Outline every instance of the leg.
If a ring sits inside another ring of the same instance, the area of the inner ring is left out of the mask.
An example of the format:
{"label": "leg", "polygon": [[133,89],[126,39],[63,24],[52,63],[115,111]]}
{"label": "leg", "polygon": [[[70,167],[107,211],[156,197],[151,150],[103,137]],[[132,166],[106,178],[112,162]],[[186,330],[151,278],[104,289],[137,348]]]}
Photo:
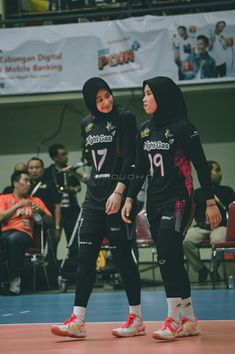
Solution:
{"label": "leg", "polygon": [[30,247],[32,241],[31,237],[26,234],[19,231],[14,230],[4,233],[2,233],[4,238],[5,238],[7,253],[8,261],[8,265],[9,279],[10,281],[17,277],[19,277],[24,264],[25,254],[26,249]]}
{"label": "leg", "polygon": [[32,242],[32,238],[28,235],[19,231],[15,230],[10,231],[2,233],[2,239],[5,245],[6,251],[7,251],[8,267],[9,290],[16,294],[20,294],[20,284],[21,282],[20,277],[22,269],[24,264],[25,256],[25,252],[27,248],[29,248]]}
{"label": "leg", "polygon": [[133,236],[133,229],[128,227],[128,225],[123,223],[121,217],[120,213],[116,213],[106,217],[106,234],[110,244],[115,265],[119,268],[124,284],[130,306],[140,305],[140,278],[137,265],[134,259],[132,254]]}
{"label": "leg", "polygon": [[115,264],[119,270],[124,283],[125,289],[127,295],[128,301],[130,306],[135,306],[140,305],[140,278],[137,265],[134,260],[132,253],[132,240],[128,241],[130,240],[114,244],[111,243],[111,247],[116,247],[112,249],[113,260]]}
{"label": "leg", "polygon": [[183,245],[184,253],[192,267],[193,267],[194,271],[199,273],[199,281],[204,281],[206,278],[209,272],[208,270],[203,263],[200,258],[200,254],[197,246],[204,240],[208,239],[211,231],[203,229],[199,227],[193,227],[189,229],[183,242]]}
{"label": "leg", "polygon": [[74,306],[86,307],[95,282],[96,276],[96,262],[101,246],[102,240],[102,236],[97,237],[96,235],[92,234],[80,234],[80,250],[78,259],[78,263],[76,285],[76,290]]}
{"label": "leg", "polygon": [[215,229],[211,231],[210,236],[210,244],[212,245],[218,243],[227,241],[226,240],[227,228],[224,226],[220,226]]}
{"label": "leg", "polygon": [[[65,321],[63,325],[52,325],[51,332],[56,335],[73,337],[78,338],[82,338],[86,337],[86,334],[84,322],[87,304],[95,282],[96,272],[96,261],[100,250],[104,232],[103,226],[104,224],[104,211],[89,209],[84,209],[82,215],[80,227],[80,249],[78,259],[78,263],[76,285],[76,291],[73,312],[69,319]],[[97,234],[97,229],[100,232]]]}
{"label": "leg", "polygon": [[118,213],[106,217],[106,230],[112,252],[114,262],[120,272],[123,281],[129,304],[129,314],[127,322],[121,327],[112,330],[112,335],[120,337],[129,337],[143,335],[145,334],[145,328],[141,316],[140,293],[140,278],[138,270],[138,266],[134,259],[132,252],[133,240],[130,238],[133,234],[132,229],[128,230],[128,226],[122,222],[120,213]]}
{"label": "leg", "polygon": [[87,304],[95,282],[96,274],[96,261],[98,256],[102,240],[102,236],[97,241],[97,236],[93,234],[81,234],[80,239],[80,250],[78,259],[78,263],[76,285],[76,289],[73,313],[69,319],[65,321],[63,325],[53,325],[51,329],[52,333],[59,336],[65,336],[78,338],[82,338],[86,337],[85,325],[84,321]]}
{"label": "leg", "polygon": [[[185,301],[187,301],[187,309],[192,314],[193,318],[190,324],[194,323],[195,319],[193,313],[191,301],[191,291],[188,276],[184,266],[184,258],[182,242],[183,240],[183,231],[189,223],[190,216],[191,204],[187,205],[185,201],[176,201],[174,209],[168,207],[161,210],[157,216],[150,221],[150,225],[151,233],[156,245],[157,249],[158,262],[166,293],[168,305],[168,316],[162,329],[154,332],[152,336],[156,339],[167,340],[173,340],[178,336],[178,332],[183,325],[179,320],[179,316]],[[191,335],[198,334],[200,330],[197,327],[197,334],[195,330]],[[189,323],[188,319],[185,320]]]}

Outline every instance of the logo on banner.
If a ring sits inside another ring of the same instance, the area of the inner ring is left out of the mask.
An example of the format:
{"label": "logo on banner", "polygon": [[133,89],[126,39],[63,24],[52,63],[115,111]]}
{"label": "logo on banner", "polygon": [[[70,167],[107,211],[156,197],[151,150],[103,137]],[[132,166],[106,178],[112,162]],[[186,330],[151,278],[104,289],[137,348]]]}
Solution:
{"label": "logo on banner", "polygon": [[113,67],[117,67],[117,66],[131,63],[135,62],[135,53],[140,47],[140,45],[138,41],[133,41],[131,48],[127,49],[128,50],[118,52],[114,52],[112,53],[110,48],[106,48],[98,51],[98,66],[99,70],[103,70],[105,66]]}

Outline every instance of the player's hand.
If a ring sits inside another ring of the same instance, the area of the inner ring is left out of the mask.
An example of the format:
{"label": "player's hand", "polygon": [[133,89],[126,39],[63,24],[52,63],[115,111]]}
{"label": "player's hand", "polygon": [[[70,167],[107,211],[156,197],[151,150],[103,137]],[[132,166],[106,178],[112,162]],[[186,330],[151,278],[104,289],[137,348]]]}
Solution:
{"label": "player's hand", "polygon": [[118,193],[113,192],[109,197],[106,202],[106,209],[105,211],[107,215],[113,214],[118,212],[120,208],[122,199],[122,195]]}
{"label": "player's hand", "polygon": [[127,223],[131,224],[131,220],[129,219],[132,208],[133,203],[133,199],[131,198],[126,198],[125,203],[122,209],[121,213],[123,221]]}

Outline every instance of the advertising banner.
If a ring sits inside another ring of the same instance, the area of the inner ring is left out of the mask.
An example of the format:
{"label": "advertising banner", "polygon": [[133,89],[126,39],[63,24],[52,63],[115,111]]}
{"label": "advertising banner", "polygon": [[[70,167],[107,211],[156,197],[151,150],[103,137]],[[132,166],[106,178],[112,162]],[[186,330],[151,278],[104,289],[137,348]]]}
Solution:
{"label": "advertising banner", "polygon": [[235,11],[220,12],[174,16],[147,16],[122,20],[50,26],[18,28],[14,29],[0,29],[0,95],[29,94],[51,92],[64,92],[81,90],[84,82],[89,78],[95,76],[104,78],[112,88],[122,88],[141,87],[143,80],[159,75],[165,75],[180,83],[189,83],[227,81],[235,80],[235,64],[234,51],[235,29]]}

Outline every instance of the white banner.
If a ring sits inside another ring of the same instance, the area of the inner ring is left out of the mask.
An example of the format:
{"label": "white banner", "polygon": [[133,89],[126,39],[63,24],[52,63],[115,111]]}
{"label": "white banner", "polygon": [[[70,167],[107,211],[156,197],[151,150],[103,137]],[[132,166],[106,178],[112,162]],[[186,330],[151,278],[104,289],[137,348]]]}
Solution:
{"label": "white banner", "polygon": [[193,83],[223,80],[235,80],[234,42],[235,38],[235,11],[220,12],[188,15],[160,17],[150,16],[114,21],[88,23],[11,29],[0,29],[0,94],[3,95],[74,91],[80,90],[87,79],[94,76],[105,78],[112,88],[120,88],[141,87],[143,80],[159,75],[165,75],[181,83]]}

